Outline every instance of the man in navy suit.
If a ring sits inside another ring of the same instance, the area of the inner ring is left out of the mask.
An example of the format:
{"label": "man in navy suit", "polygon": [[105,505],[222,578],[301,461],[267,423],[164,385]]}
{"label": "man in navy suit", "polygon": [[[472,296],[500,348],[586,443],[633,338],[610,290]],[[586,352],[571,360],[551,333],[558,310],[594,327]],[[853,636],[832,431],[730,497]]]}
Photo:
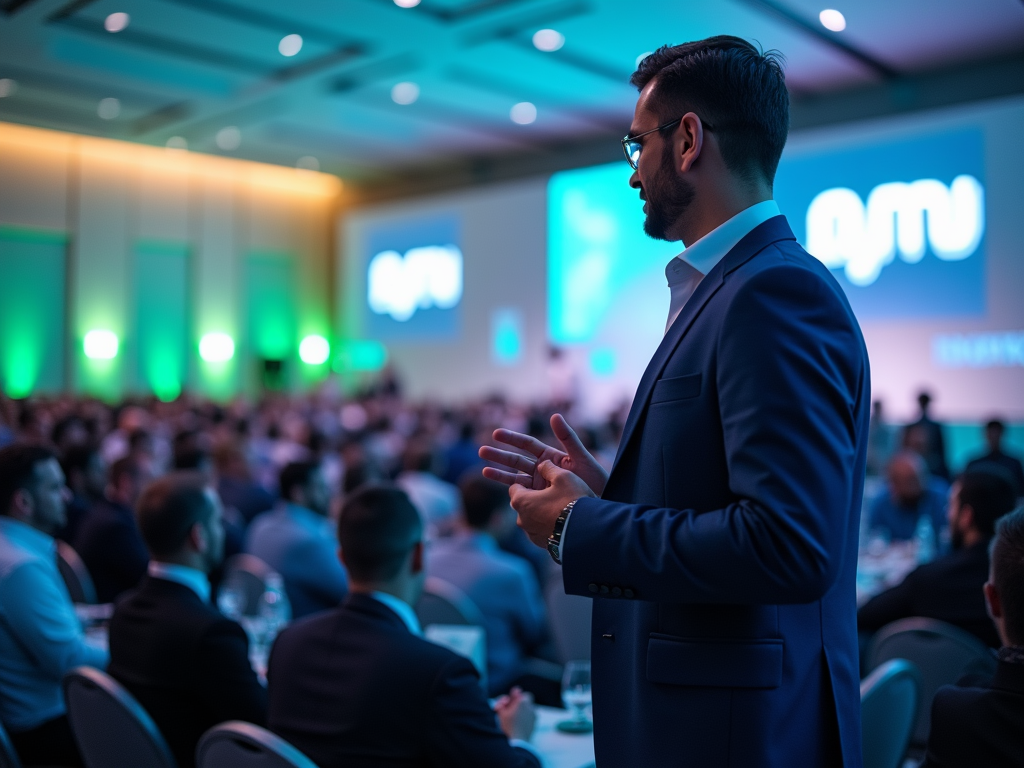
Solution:
{"label": "man in navy suit", "polygon": [[594,598],[592,652],[597,763],[602,768],[645,766],[684,768],[804,768],[861,765],[855,594],[855,571],[870,399],[868,361],[863,339],[845,295],[826,268],[801,248],[772,198],[772,182],[788,131],[788,97],[779,61],[737,38],[724,36],[660,49],[644,59],[631,80],[641,91],[624,149],[635,172],[629,181],[645,202],[645,230],[652,238],[683,241],[687,249],[667,266],[671,303],[665,336],[639,385],[611,473],[607,476],[558,414],[551,425],[564,450],[552,449],[526,436],[499,429],[494,438],[528,454],[485,447],[481,456],[505,467],[484,470],[488,477],[506,481],[523,529],[562,562],[565,591]]}

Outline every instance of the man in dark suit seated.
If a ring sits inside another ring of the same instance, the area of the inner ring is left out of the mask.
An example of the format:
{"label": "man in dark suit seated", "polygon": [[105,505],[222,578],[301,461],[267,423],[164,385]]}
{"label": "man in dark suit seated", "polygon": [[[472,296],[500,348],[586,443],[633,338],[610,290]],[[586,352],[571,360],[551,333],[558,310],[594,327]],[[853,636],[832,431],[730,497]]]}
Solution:
{"label": "man in dark suit seated", "polygon": [[1010,479],[999,471],[969,470],[955,481],[949,495],[948,516],[953,552],[913,570],[899,585],[874,597],[858,610],[858,629],[862,632],[872,632],[897,619],[919,616],[941,620],[960,627],[973,634],[993,648],[1001,644],[986,610],[981,588],[988,578],[989,568],[988,548],[993,536],[996,521],[1015,507],[1015,495]]}
{"label": "man in dark suit seated", "polygon": [[541,764],[525,742],[532,733],[534,715],[531,700],[516,689],[495,704],[500,727],[486,701],[477,672],[468,660],[423,639],[413,606],[424,584],[422,522],[406,494],[395,487],[367,487],[347,499],[337,527],[341,553],[351,579],[351,594],[343,605],[295,623],[277,638],[269,662],[269,727],[309,756],[321,768],[426,768],[537,767]]}
{"label": "man in dark suit seated", "polygon": [[924,768],[1020,768],[1024,763],[1024,508],[1003,518],[998,525],[992,549],[991,578],[984,586],[984,596],[1003,645],[999,652],[999,662],[994,677],[986,686],[947,686],[940,688],[932,702],[931,725]]}
{"label": "man in dark suit seated", "polygon": [[110,624],[110,674],[124,685],[152,716],[181,766],[193,766],[197,741],[205,730],[227,720],[242,720],[262,725],[265,720],[266,694],[249,662],[247,636],[241,626],[223,616],[210,601],[209,574],[222,560],[224,534],[220,502],[208,479],[198,472],[173,472],[147,486],[138,503],[139,526],[152,557],[140,586],[119,601]]}

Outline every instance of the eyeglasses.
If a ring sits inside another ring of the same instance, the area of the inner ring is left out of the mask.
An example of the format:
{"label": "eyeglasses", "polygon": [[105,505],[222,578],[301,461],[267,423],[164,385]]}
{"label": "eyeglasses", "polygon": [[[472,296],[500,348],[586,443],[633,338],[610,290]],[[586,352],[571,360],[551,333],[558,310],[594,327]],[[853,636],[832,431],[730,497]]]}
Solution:
{"label": "eyeglasses", "polygon": [[[667,122],[651,130],[632,136],[628,135],[621,140],[622,147],[628,163],[636,171],[643,145],[638,139],[649,134],[661,131],[673,126],[677,126],[681,121],[683,116]],[[707,122],[702,119],[701,123],[704,129],[708,131],[716,130]]]}

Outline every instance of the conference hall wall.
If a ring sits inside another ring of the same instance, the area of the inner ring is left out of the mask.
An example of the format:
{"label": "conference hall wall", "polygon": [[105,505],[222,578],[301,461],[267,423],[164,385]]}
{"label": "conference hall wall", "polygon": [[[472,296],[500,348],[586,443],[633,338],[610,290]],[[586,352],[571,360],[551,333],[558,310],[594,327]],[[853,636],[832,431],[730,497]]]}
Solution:
{"label": "conference hall wall", "polygon": [[0,123],[0,387],[10,396],[73,390],[113,399],[129,393],[152,393],[169,400],[185,389],[221,398],[259,390],[263,383],[263,359],[284,361],[277,385],[297,388],[326,376],[330,361],[314,365],[299,363],[298,345],[308,335],[330,338],[333,232],[340,196],[340,181],[328,175]]}
{"label": "conference hall wall", "polygon": [[[383,342],[412,395],[452,400],[499,390],[521,399],[546,394],[555,386],[575,388],[594,413],[630,397],[663,333],[668,300],[663,269],[677,248],[645,238],[637,193],[626,186],[630,170],[623,162],[560,173],[550,177],[354,211],[342,221],[342,333]],[[800,241],[833,269],[860,318],[871,356],[873,391],[895,421],[912,417],[919,388],[931,389],[938,415],[964,425],[955,455],[974,448],[979,438],[976,421],[997,413],[1017,422],[1024,420],[1024,166],[1020,129],[1024,122],[1024,100],[1018,98],[792,134],[777,177],[776,197]],[[566,350],[575,379],[567,384],[546,361],[549,343]],[[441,265],[442,284],[431,285],[432,264]],[[1016,427],[1010,437],[1024,449],[1024,433]]]}

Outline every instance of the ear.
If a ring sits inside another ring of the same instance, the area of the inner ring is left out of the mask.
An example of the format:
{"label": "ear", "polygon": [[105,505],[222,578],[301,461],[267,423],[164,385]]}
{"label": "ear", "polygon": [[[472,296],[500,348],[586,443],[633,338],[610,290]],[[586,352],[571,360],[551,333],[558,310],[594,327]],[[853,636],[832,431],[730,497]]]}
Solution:
{"label": "ear", "polygon": [[20,521],[26,522],[32,519],[34,511],[34,500],[31,493],[25,488],[19,488],[14,493],[11,499],[10,511],[12,512],[11,517]]}
{"label": "ear", "polygon": [[994,619],[1002,619],[1003,613],[1000,595],[995,585],[990,581],[983,585],[983,590],[988,611],[990,617]]}
{"label": "ear", "polygon": [[703,147],[704,131],[700,120],[694,113],[688,112],[681,120],[681,124],[674,133],[675,147],[677,154],[677,167],[679,171],[684,173],[689,171],[700,155]]}
{"label": "ear", "polygon": [[973,509],[969,504],[961,504],[957,523],[958,527],[963,530],[969,530],[975,527],[975,517]]}
{"label": "ear", "polygon": [[200,523],[196,523],[190,528],[188,540],[191,548],[200,553],[205,553],[209,546],[209,542],[206,529]]}
{"label": "ear", "polygon": [[411,553],[411,572],[415,575],[417,575],[423,571],[424,567],[423,561],[424,559],[424,546],[422,541],[418,541],[414,546]]}

